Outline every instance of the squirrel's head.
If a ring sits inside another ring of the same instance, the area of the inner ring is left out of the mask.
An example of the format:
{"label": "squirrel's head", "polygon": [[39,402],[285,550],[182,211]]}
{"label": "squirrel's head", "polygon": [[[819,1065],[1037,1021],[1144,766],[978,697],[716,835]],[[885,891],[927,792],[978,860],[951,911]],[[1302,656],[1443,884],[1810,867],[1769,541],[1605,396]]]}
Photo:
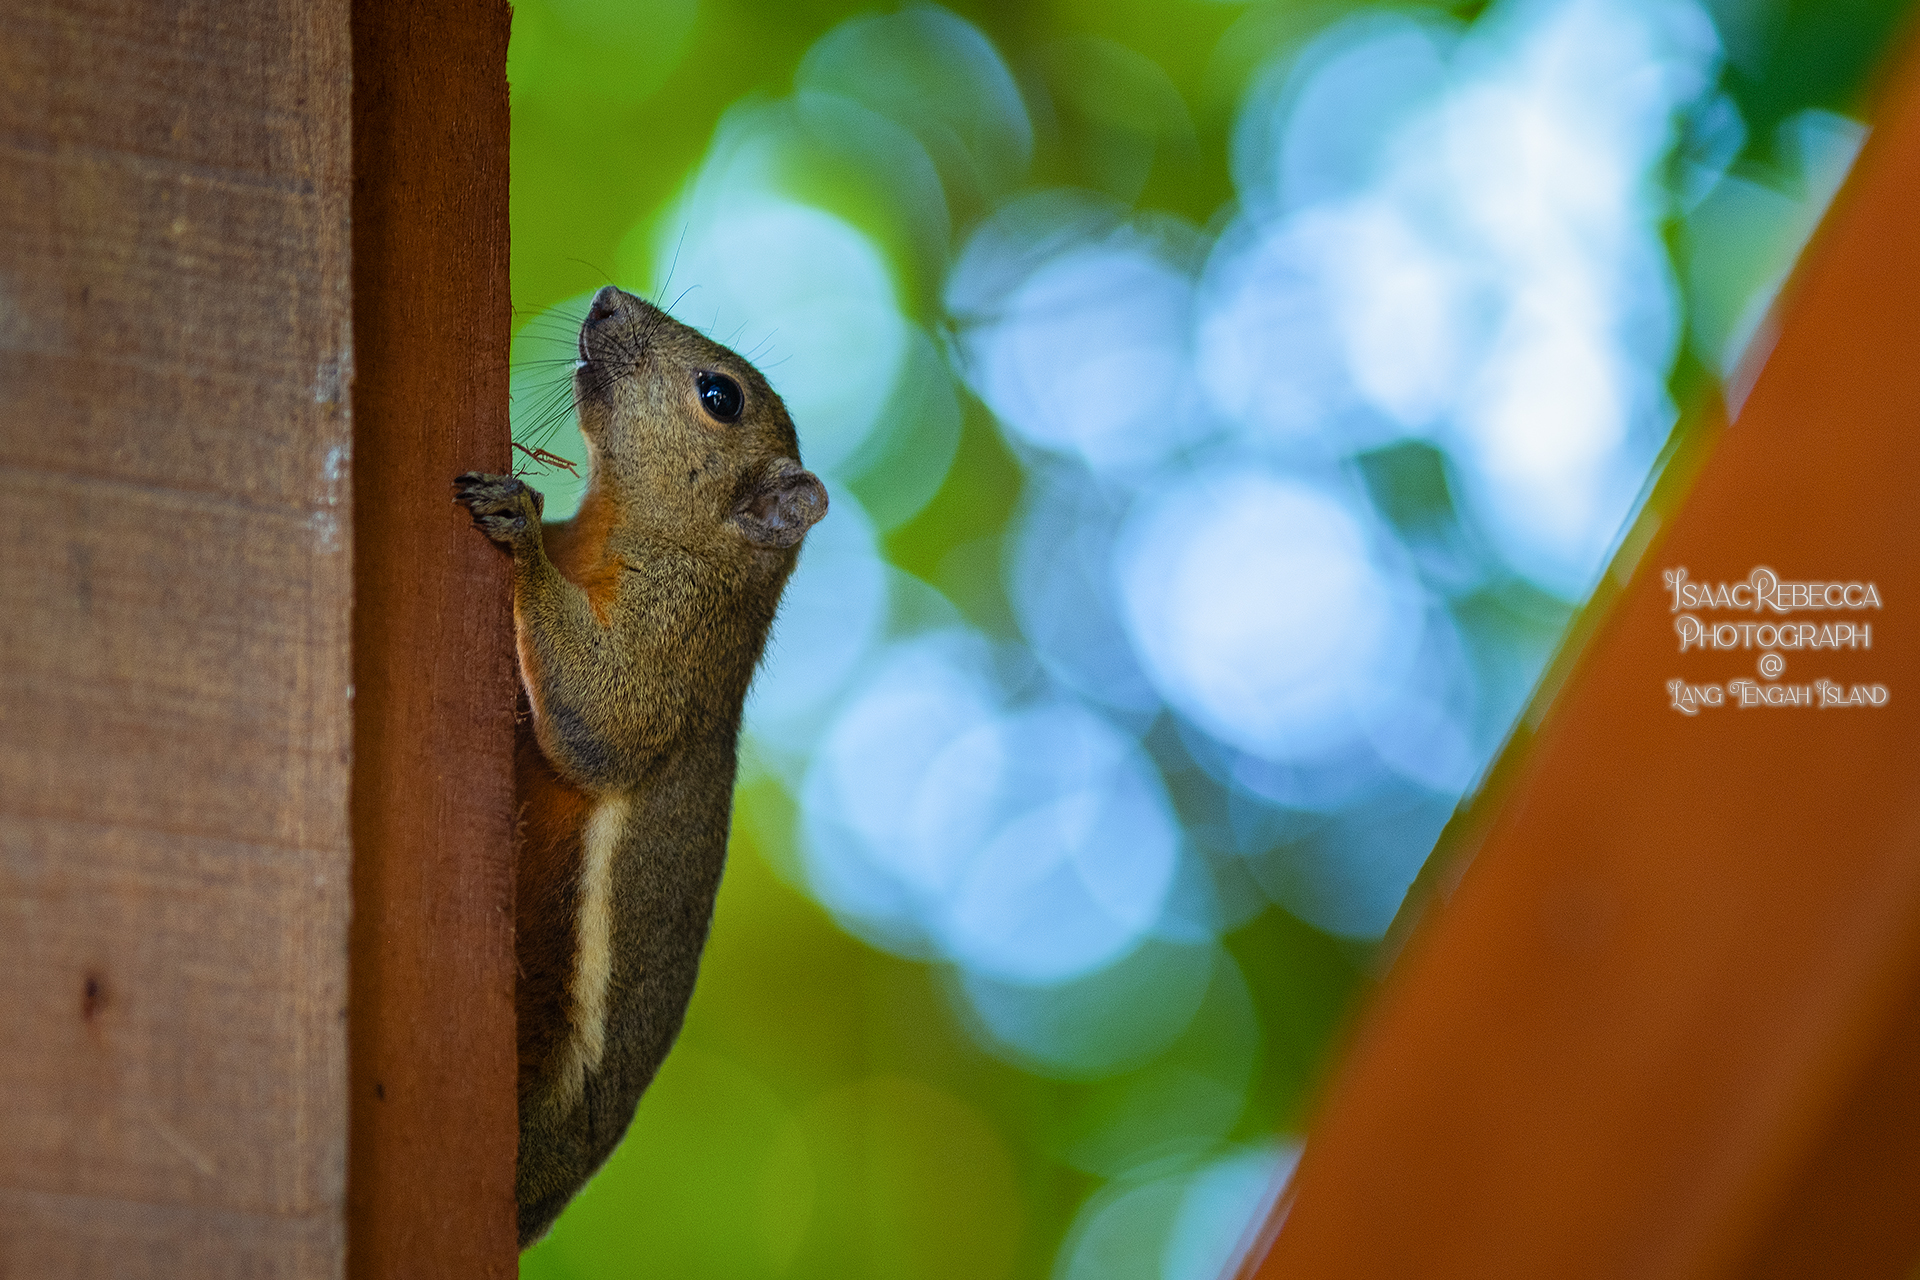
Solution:
{"label": "squirrel's head", "polygon": [[795,429],[783,403],[758,370],[734,352],[677,321],[643,299],[609,285],[595,293],[579,334],[574,393],[581,430],[591,450],[595,484],[625,506],[643,508],[668,521],[719,525],[758,547],[773,550],[793,548],[827,511],[827,493],[817,478],[801,466]]}

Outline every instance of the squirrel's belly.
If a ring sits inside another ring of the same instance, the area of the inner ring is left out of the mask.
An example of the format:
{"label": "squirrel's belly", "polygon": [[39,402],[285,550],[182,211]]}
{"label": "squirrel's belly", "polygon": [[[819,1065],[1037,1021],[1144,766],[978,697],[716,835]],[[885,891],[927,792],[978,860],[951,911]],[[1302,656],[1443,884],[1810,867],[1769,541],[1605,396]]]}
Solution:
{"label": "squirrel's belly", "polygon": [[612,971],[612,887],[615,854],[629,820],[631,799],[620,795],[599,800],[588,814],[582,830],[576,949],[570,995],[568,1039],[558,1050],[555,1092],[563,1109],[581,1098],[586,1076],[598,1068],[605,1054]]}

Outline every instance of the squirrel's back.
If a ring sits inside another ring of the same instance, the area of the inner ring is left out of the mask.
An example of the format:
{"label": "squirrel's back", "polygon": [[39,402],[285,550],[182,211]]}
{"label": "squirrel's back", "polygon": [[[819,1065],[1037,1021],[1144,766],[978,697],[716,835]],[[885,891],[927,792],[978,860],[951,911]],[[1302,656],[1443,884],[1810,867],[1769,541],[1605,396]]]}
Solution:
{"label": "squirrel's back", "polygon": [[[522,1245],[541,1235],[580,1186],[603,1164],[623,1137],[643,1094],[679,1033],[707,935],[728,839],[734,755],[731,742],[675,754],[661,762],[654,786],[585,804],[566,913],[578,921],[574,955],[546,957],[552,969],[565,965],[565,982],[535,984],[531,967],[521,986],[521,1155],[518,1178]],[[554,896],[548,882],[531,882],[523,870],[522,901]]]}

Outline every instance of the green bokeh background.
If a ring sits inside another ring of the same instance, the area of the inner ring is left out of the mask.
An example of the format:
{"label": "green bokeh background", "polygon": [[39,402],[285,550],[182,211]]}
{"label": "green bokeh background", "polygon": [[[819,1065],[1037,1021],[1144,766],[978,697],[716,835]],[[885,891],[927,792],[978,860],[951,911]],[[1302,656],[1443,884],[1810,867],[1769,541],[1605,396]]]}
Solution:
{"label": "green bokeh background", "polygon": [[[845,934],[800,890],[791,843],[791,799],[762,779],[738,796],[733,851],[701,977],[680,1042],[642,1104],[628,1140],[542,1243],[522,1257],[522,1276],[574,1280],[626,1277],[1038,1277],[1050,1274],[1072,1216],[1104,1184],[1100,1143],[1123,1131],[1134,1153],[1152,1149],[1156,1124],[1210,1129],[1228,1144],[1297,1132],[1373,960],[1369,947],[1323,934],[1275,907],[1223,939],[1246,983],[1215,974],[1195,1023],[1155,1058],[1095,1081],[1032,1075],[982,1052],[955,1010],[942,970],[881,954]],[[653,283],[616,278],[630,235],[650,235],[698,164],[724,111],[745,99],[782,97],[804,52],[840,21],[871,8],[842,0],[520,0],[508,68],[513,88],[512,285],[520,321],[610,281],[641,289]],[[1226,138],[1246,80],[1272,54],[1359,6],[1339,3],[1210,4],[1201,0],[1047,0],[950,6],[985,32],[1026,85],[1045,85],[1054,109],[1036,120],[1036,153],[1025,187],[1082,186],[1207,225],[1231,197]],[[1733,171],[1763,178],[1778,172],[1774,125],[1811,106],[1865,116],[1873,71],[1907,8],[1901,0],[1718,0],[1710,4],[1728,52],[1721,83],[1747,120],[1747,145]],[[1018,498],[1022,473],[982,407],[964,396],[958,454],[935,499],[882,540],[889,561],[940,588],[976,627],[1011,635],[995,543]],[[1700,358],[1683,354],[1672,378],[1683,406],[1712,387]],[[1260,1036],[1250,1044],[1208,1010],[1250,999]],[[1697,294],[1715,287],[1674,232],[1680,279]],[[903,290],[903,310],[937,326],[932,290]],[[955,201],[954,244],[985,211]],[[1379,485],[1420,487],[1383,460]],[[1207,790],[1167,778],[1176,805]],[[1550,635],[1567,616],[1548,609],[1531,623]],[[1193,1118],[1223,1095],[1233,1114]],[[1463,3],[1448,12],[1470,20],[1481,6]],[[1236,1079],[1253,1079],[1242,1108]]]}

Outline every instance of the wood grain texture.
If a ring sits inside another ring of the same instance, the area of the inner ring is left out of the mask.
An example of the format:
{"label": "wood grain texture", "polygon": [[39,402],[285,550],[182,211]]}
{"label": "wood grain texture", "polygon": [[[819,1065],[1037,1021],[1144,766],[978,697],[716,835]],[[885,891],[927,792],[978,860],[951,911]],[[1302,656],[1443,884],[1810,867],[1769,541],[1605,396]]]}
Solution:
{"label": "wood grain texture", "polygon": [[[1737,421],[1726,427],[1689,492],[1590,641],[1449,900],[1419,925],[1365,1018],[1311,1133],[1276,1240],[1254,1273],[1262,1277],[1557,1277],[1908,1276],[1920,1247],[1920,1108],[1915,1104],[1920,1038],[1920,559],[1914,555],[1914,496],[1920,484],[1920,92],[1920,46],[1912,46],[1861,159],[1787,297],[1779,340]],[[1723,709],[1686,717],[1671,708],[1665,682],[1755,679],[1759,650],[1679,653],[1662,568],[1685,566],[1694,582],[1737,582],[1760,564],[1793,581],[1874,581],[1885,608],[1862,615],[1795,614],[1794,621],[1871,623],[1871,651],[1789,651],[1781,683],[1885,683],[1891,701],[1876,710]]]}
{"label": "wood grain texture", "polygon": [[0,974],[0,1277],[339,1276],[344,1258],[351,567],[349,161],[350,58],[346,1],[160,3],[17,0],[0,8],[0,601]]}
{"label": "wood grain texture", "polygon": [[503,1],[357,0],[354,6],[354,196],[356,537],[353,1007],[349,1273],[358,1278],[511,1277],[517,1270],[513,1171],[518,1137],[514,1017],[512,720],[515,694],[507,561],[452,502],[452,477],[466,470],[508,470],[507,7]]}

